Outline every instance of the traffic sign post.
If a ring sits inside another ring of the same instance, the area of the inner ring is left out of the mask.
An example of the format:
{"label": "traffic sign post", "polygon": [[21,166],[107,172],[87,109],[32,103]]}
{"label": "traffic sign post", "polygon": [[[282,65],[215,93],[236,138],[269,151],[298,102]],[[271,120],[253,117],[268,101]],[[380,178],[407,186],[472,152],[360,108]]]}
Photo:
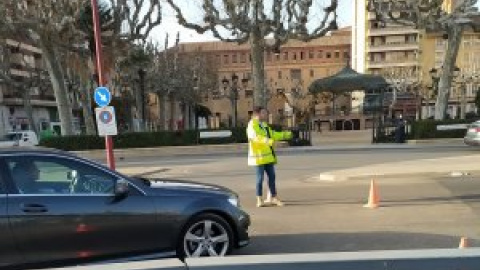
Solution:
{"label": "traffic sign post", "polygon": [[[102,64],[102,46],[101,35],[100,20],[97,0],[91,0],[92,15],[93,23],[93,27],[95,44],[96,60],[96,70],[98,74],[98,82],[99,86],[103,86],[107,84],[104,76]],[[115,163],[113,149],[113,141],[111,136],[107,135],[105,138],[105,145],[107,157],[107,163],[110,169],[115,170]],[[109,91],[107,91],[110,98],[104,96],[104,90],[100,90],[98,96],[100,104],[96,101],[99,106],[102,107],[107,106],[110,102],[111,96]],[[96,98],[97,94],[95,94],[95,100]],[[108,99],[105,102],[104,99]],[[102,106],[101,104],[106,104]]]}

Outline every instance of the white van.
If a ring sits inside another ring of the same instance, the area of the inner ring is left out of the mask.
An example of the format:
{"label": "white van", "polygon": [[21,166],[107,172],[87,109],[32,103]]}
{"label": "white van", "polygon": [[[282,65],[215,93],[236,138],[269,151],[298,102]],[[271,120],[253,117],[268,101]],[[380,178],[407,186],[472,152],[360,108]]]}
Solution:
{"label": "white van", "polygon": [[4,136],[0,140],[0,147],[14,147],[18,146],[23,147],[28,147],[37,146],[39,143],[37,136],[34,131],[15,131],[13,132],[9,132]]}

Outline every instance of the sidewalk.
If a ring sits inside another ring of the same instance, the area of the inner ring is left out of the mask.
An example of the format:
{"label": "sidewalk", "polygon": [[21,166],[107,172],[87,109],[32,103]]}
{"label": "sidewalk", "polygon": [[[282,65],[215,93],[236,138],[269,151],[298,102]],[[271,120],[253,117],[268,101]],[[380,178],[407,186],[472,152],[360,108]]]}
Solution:
{"label": "sidewalk", "polygon": [[[248,144],[227,144],[223,145],[206,145],[184,146],[171,146],[151,148],[142,148],[114,149],[115,159],[136,158],[161,157],[196,156],[215,155],[247,155],[248,149]],[[352,151],[375,150],[397,150],[419,148],[439,148],[460,147],[464,146],[463,142],[446,140],[447,141],[428,142],[424,143],[417,140],[415,143],[399,144],[365,144],[355,143],[335,144],[331,143],[313,146],[291,147],[285,142],[276,143],[276,153],[290,153],[294,152],[298,153],[326,151]],[[99,150],[75,151],[71,152],[85,158],[97,160],[104,160],[106,155],[104,149]]]}
{"label": "sidewalk", "polygon": [[473,154],[462,156],[445,158],[416,160],[378,164],[333,171],[321,173],[318,178],[319,181],[342,181],[359,179],[380,177],[413,176],[425,175],[429,176],[433,175],[444,176],[462,176],[474,173],[480,171],[480,154]]}

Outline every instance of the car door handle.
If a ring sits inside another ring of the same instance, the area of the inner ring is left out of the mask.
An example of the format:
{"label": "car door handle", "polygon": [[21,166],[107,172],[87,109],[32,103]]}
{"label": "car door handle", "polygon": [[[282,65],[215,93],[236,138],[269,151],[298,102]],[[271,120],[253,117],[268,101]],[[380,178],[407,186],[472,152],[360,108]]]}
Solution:
{"label": "car door handle", "polygon": [[48,212],[48,208],[43,205],[37,204],[22,204],[21,206],[21,210],[26,213],[43,213]]}

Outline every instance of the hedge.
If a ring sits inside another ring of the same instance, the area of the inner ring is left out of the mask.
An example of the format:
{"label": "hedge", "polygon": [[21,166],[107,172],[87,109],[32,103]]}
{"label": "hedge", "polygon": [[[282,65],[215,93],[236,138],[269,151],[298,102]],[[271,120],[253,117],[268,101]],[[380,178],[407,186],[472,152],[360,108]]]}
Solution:
{"label": "hedge", "polygon": [[466,124],[472,123],[476,120],[473,119],[463,120],[457,119],[453,119],[451,120],[445,120],[441,121],[435,120],[423,120],[412,123],[411,127],[411,131],[409,135],[409,139],[424,139],[447,138],[464,138],[466,131],[465,129],[449,130],[437,130],[438,125]]}
{"label": "hedge", "polygon": [[[171,132],[167,131],[159,132],[148,132],[126,133],[117,135],[113,137],[115,148],[142,148],[168,146],[193,145],[198,144],[215,144],[238,143],[247,143],[246,131],[244,127],[240,128],[231,129],[233,135],[228,138],[219,138],[199,139],[197,132],[193,130],[177,131]],[[105,144],[104,137],[88,135],[78,135],[74,136],[51,137],[40,140],[40,145],[46,147],[59,149],[69,151],[99,149],[103,149]]]}

